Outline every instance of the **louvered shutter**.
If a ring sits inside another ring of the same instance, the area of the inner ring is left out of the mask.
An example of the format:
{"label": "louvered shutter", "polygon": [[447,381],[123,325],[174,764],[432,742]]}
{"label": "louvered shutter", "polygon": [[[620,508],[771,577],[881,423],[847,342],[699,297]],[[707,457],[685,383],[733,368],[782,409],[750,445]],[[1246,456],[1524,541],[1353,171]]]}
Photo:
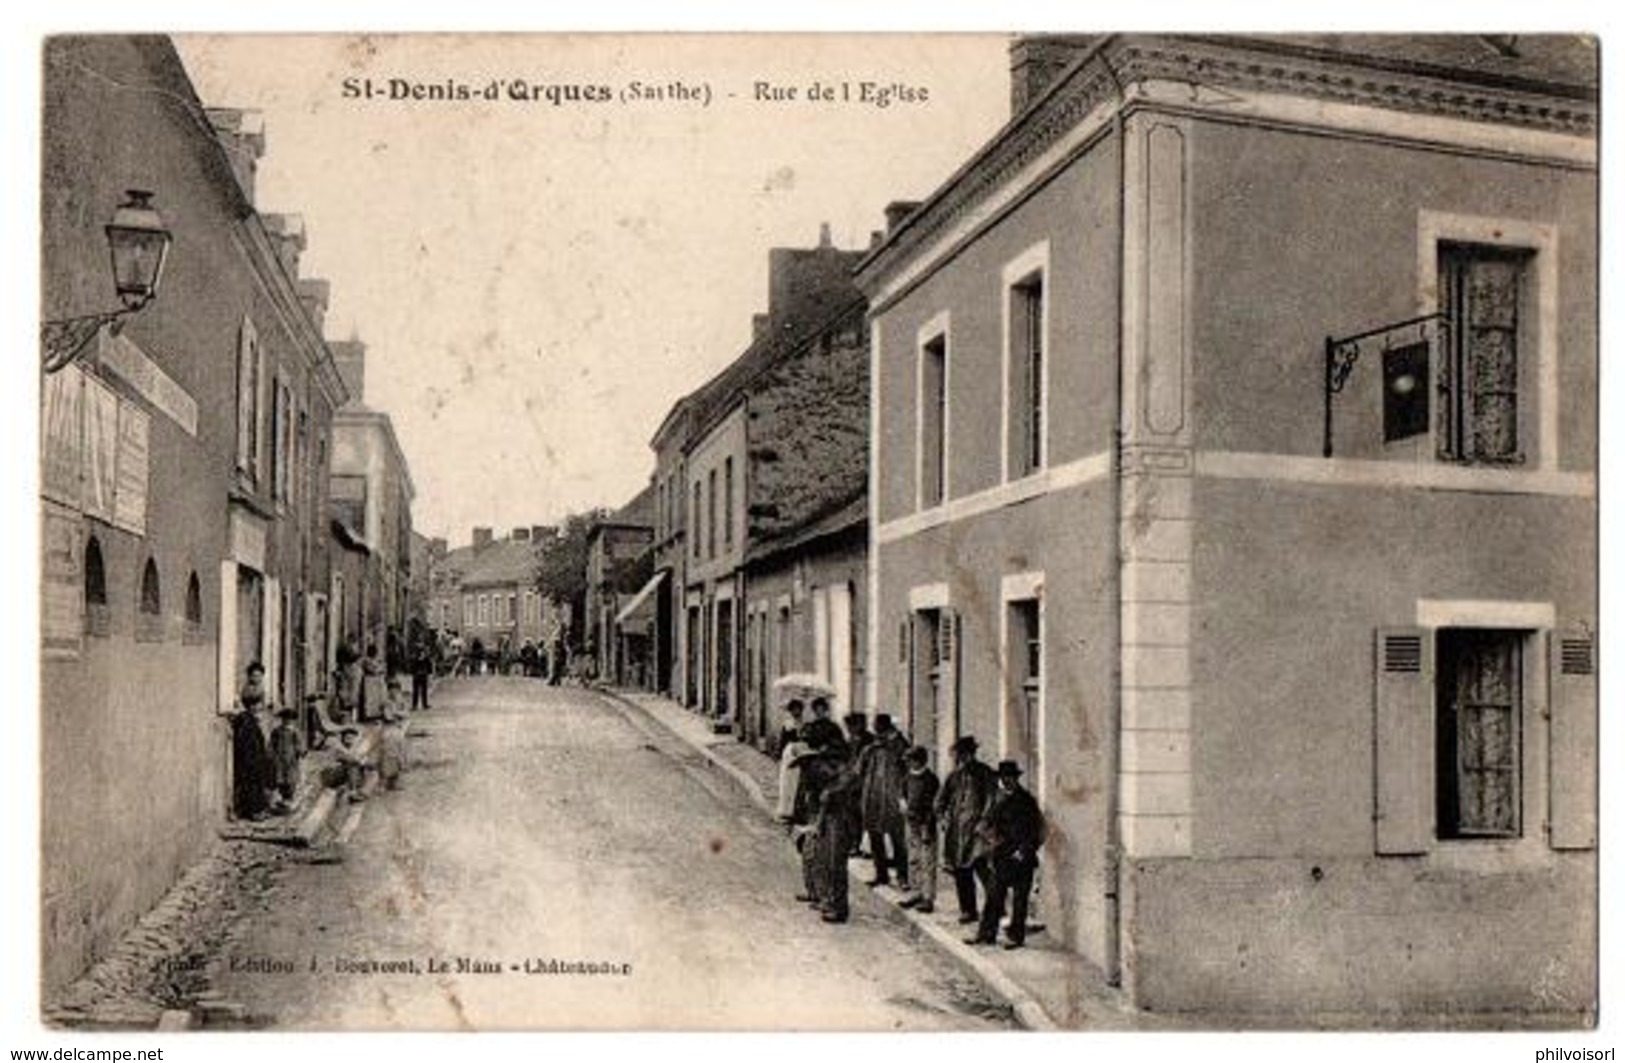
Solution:
{"label": "louvered shutter", "polygon": [[941,679],[942,701],[939,709],[938,730],[952,738],[963,734],[960,707],[960,661],[962,657],[962,632],[961,619],[956,610],[946,609],[941,610],[938,629],[941,646]]}
{"label": "louvered shutter", "polygon": [[918,742],[918,737],[915,733],[917,687],[916,682],[914,652],[914,618],[911,613],[901,620],[899,626],[901,681],[904,710],[903,732],[911,737],[911,741]]}
{"label": "louvered shutter", "polygon": [[1550,652],[1550,846],[1555,849],[1591,850],[1596,844],[1598,766],[1597,743],[1596,634],[1588,628],[1571,628],[1556,633],[1551,637]]}
{"label": "louvered shutter", "polygon": [[1427,851],[1433,836],[1434,750],[1434,670],[1431,632],[1420,628],[1382,628],[1376,634],[1375,799],[1374,817],[1377,853],[1391,855],[1417,854]]}

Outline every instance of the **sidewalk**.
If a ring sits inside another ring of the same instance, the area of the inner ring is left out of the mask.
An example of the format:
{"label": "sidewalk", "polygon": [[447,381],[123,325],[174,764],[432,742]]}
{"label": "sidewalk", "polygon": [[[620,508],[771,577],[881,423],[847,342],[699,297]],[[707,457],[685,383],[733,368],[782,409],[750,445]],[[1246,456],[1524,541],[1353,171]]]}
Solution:
{"label": "sidewalk", "polygon": [[[951,898],[934,913],[924,914],[897,906],[903,895],[884,886],[870,892],[885,903],[895,917],[910,922],[918,932],[968,968],[1010,1004],[1022,1026],[1037,1030],[1113,1030],[1144,1029],[1163,1024],[1125,1005],[1120,992],[1106,985],[1099,971],[1080,956],[1049,941],[1042,931],[1029,936],[1027,948],[1011,951],[973,947],[962,942],[967,929],[958,924]],[[770,757],[728,735],[714,733],[711,721],[663,697],[622,689],[598,687],[599,691],[647,715],[729,775],[767,816],[775,812],[778,794],[778,766]],[[862,858],[851,861],[848,869],[855,889],[864,889],[873,864]]]}

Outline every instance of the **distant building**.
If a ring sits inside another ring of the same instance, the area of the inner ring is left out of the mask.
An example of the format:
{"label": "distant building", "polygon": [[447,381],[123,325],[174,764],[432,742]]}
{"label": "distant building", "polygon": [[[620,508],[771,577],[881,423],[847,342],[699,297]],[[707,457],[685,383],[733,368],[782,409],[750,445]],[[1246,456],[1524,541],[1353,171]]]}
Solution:
{"label": "distant building", "polygon": [[404,668],[402,653],[408,623],[412,534],[411,507],[415,492],[407,460],[398,442],[390,415],[364,404],[366,346],[358,340],[331,343],[338,368],[353,398],[335,413],[330,492],[334,504],[349,527],[359,534],[369,551],[368,575],[362,593],[362,628],[359,649],[374,643],[381,653],[389,652],[391,669]]}
{"label": "distant building", "polygon": [[683,702],[727,725],[736,719],[743,690],[744,568],[749,528],[747,466],[751,461],[750,395],[766,383],[768,371],[792,358],[810,337],[862,301],[850,275],[864,253],[834,248],[825,226],[818,247],[807,249],[773,248],[769,254],[769,297],[767,311],[754,319],[754,341],[733,363],[685,399],[679,417],[686,437],[682,443],[681,484],[686,519],[681,622],[676,627],[684,677]]}
{"label": "distant building", "polygon": [[654,534],[655,487],[652,483],[620,509],[595,522],[587,538],[586,608],[587,612],[586,651],[594,657],[598,677],[606,682],[642,688],[651,681],[654,595],[663,578],[653,575],[652,547]]}
{"label": "distant building", "polygon": [[[1597,46],[1588,39],[1358,36],[1196,37],[1125,35],[1016,41],[1011,121],[887,237],[859,272],[872,315],[871,701],[905,706],[904,725],[945,764],[955,736],[975,733],[988,756],[1022,761],[1051,826],[1040,896],[1048,932],[1121,982],[1134,1004],[1164,1012],[1311,1014],[1587,1013],[1597,1006],[1596,717]],[[1358,354],[1327,339],[1370,331]]]}
{"label": "distant building", "polygon": [[538,590],[542,553],[556,537],[556,529],[547,525],[515,527],[508,538],[496,539],[490,526],[473,528],[471,545],[448,550],[437,563],[428,608],[429,622],[435,629],[461,636],[467,646],[478,639],[483,650],[498,654],[505,645],[514,654],[527,642],[544,647],[559,635],[563,618],[560,610]]}

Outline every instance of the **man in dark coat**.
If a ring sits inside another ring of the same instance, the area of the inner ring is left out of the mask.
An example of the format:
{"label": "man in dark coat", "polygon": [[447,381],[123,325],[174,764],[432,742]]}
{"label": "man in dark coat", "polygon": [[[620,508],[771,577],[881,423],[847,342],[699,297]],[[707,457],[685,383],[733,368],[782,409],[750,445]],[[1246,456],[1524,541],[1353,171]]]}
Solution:
{"label": "man in dark coat", "polygon": [[1045,839],[1045,822],[1037,801],[1020,784],[1021,769],[1014,761],[1004,760],[997,769],[997,793],[985,816],[981,830],[984,854],[978,859],[991,868],[992,886],[982,912],[978,933],[966,942],[973,944],[994,944],[1008,898],[1012,916],[1006,931],[1005,949],[1017,949],[1024,945],[1029,897],[1038,863],[1038,851]]}
{"label": "man in dark coat", "polygon": [[959,923],[970,924],[978,921],[977,880],[981,876],[984,892],[991,890],[991,871],[977,866],[977,831],[995,788],[995,777],[992,769],[977,759],[978,744],[973,736],[963,735],[951,746],[956,765],[944,782],[937,798],[937,814],[941,829],[944,866],[953,874],[960,913]]}
{"label": "man in dark coat", "polygon": [[895,729],[889,714],[877,714],[873,738],[857,755],[857,769],[861,782],[862,827],[867,837],[875,869],[870,886],[889,885],[891,869],[895,868],[902,890],[909,890],[909,867],[902,809],[903,787],[905,769],[904,760],[908,747],[907,740]]}
{"label": "man in dark coat", "polygon": [[426,711],[430,709],[429,698],[430,679],[434,665],[434,644],[432,635],[425,633],[419,635],[413,647],[410,664],[412,687],[411,709],[415,711],[420,708]]}
{"label": "man in dark coat", "polygon": [[855,846],[860,833],[860,781],[853,760],[845,753],[826,750],[821,756],[831,770],[827,782],[822,786],[819,799],[820,809],[816,826],[816,840],[818,851],[818,869],[823,876],[819,892],[823,922],[844,923],[849,917],[847,858]]}
{"label": "man in dark coat", "polygon": [[822,748],[838,749],[844,753],[846,749],[846,741],[839,726],[830,717],[831,708],[828,699],[821,697],[813,697],[808,705],[813,718],[805,724],[801,738],[815,749]]}
{"label": "man in dark coat", "polygon": [[794,759],[790,765],[798,772],[798,782],[791,817],[791,833],[796,842],[801,857],[803,873],[803,891],[796,899],[818,906],[823,905],[827,876],[823,851],[818,838],[818,823],[823,807],[823,792],[836,778],[840,772],[842,757],[817,735],[816,740],[803,738],[809,750]]}

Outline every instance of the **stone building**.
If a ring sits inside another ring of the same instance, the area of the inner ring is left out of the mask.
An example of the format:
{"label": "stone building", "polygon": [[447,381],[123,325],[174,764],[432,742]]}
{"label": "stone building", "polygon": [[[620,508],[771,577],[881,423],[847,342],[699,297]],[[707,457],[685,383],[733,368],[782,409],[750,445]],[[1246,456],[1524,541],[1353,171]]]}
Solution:
{"label": "stone building", "polygon": [[1052,828],[1041,898],[1050,933],[1122,984],[1135,1004],[1161,1011],[1236,1013],[1539,1011],[1575,1017],[1596,1006],[1596,712],[1597,42],[1541,37],[1192,37],[1023,38],[1012,47],[1012,119],[868,257],[859,275],[872,315],[871,701],[902,706],[915,738],[945,754],[956,734],[976,733],[989,755],[1023,760]]}
{"label": "stone building", "polygon": [[81,360],[44,375],[42,391],[41,952],[46,997],[100,957],[202,851],[229,814],[229,732],[226,723],[248,661],[262,661],[273,702],[291,705],[321,680],[320,634],[327,567],[326,468],[332,411],[348,397],[321,336],[326,285],[297,275],[304,234],[296,219],[256,211],[253,176],[265,135],[253,113],[205,109],[169,40],[159,37],[57,36],[45,44],[42,200],[42,317],[54,323],[116,307],[103,226],[131,188],[149,192],[173,238],[157,298],[114,331],[93,332]]}
{"label": "stone building", "polygon": [[744,571],[749,526],[746,513],[753,499],[747,467],[751,460],[750,396],[766,382],[768,371],[790,359],[812,336],[861,300],[850,274],[864,253],[835,248],[825,225],[817,248],[776,248],[769,251],[768,307],[753,320],[753,342],[736,360],[684,400],[680,419],[685,428],[680,484],[686,518],[683,607],[676,625],[683,672],[682,701],[723,724],[731,723],[738,713],[742,694]]}
{"label": "stone building", "polygon": [[895,707],[866,701],[868,383],[866,306],[860,296],[803,342],[784,362],[767,372],[744,403],[749,435],[747,526],[744,569],[743,691],[739,736],[766,749],[779,732],[771,700],[772,681],[791,672],[818,674],[834,688],[836,716],[851,710],[891,712]]}
{"label": "stone building", "polygon": [[360,596],[362,621],[357,650],[375,644],[393,671],[403,669],[411,584],[412,503],[415,493],[408,462],[398,442],[390,415],[365,403],[366,345],[356,339],[331,343],[338,370],[342,374],[352,398],[334,413],[330,490],[335,504],[369,551],[365,585],[342,592]]}
{"label": "stone building", "polygon": [[437,564],[428,608],[429,622],[435,629],[461,636],[468,646],[478,639],[482,649],[497,653],[504,646],[515,653],[528,641],[541,647],[549,644],[561,631],[562,611],[539,592],[542,551],[557,537],[551,525],[516,526],[509,537],[497,539],[489,526],[473,528],[471,545],[446,551]]}

